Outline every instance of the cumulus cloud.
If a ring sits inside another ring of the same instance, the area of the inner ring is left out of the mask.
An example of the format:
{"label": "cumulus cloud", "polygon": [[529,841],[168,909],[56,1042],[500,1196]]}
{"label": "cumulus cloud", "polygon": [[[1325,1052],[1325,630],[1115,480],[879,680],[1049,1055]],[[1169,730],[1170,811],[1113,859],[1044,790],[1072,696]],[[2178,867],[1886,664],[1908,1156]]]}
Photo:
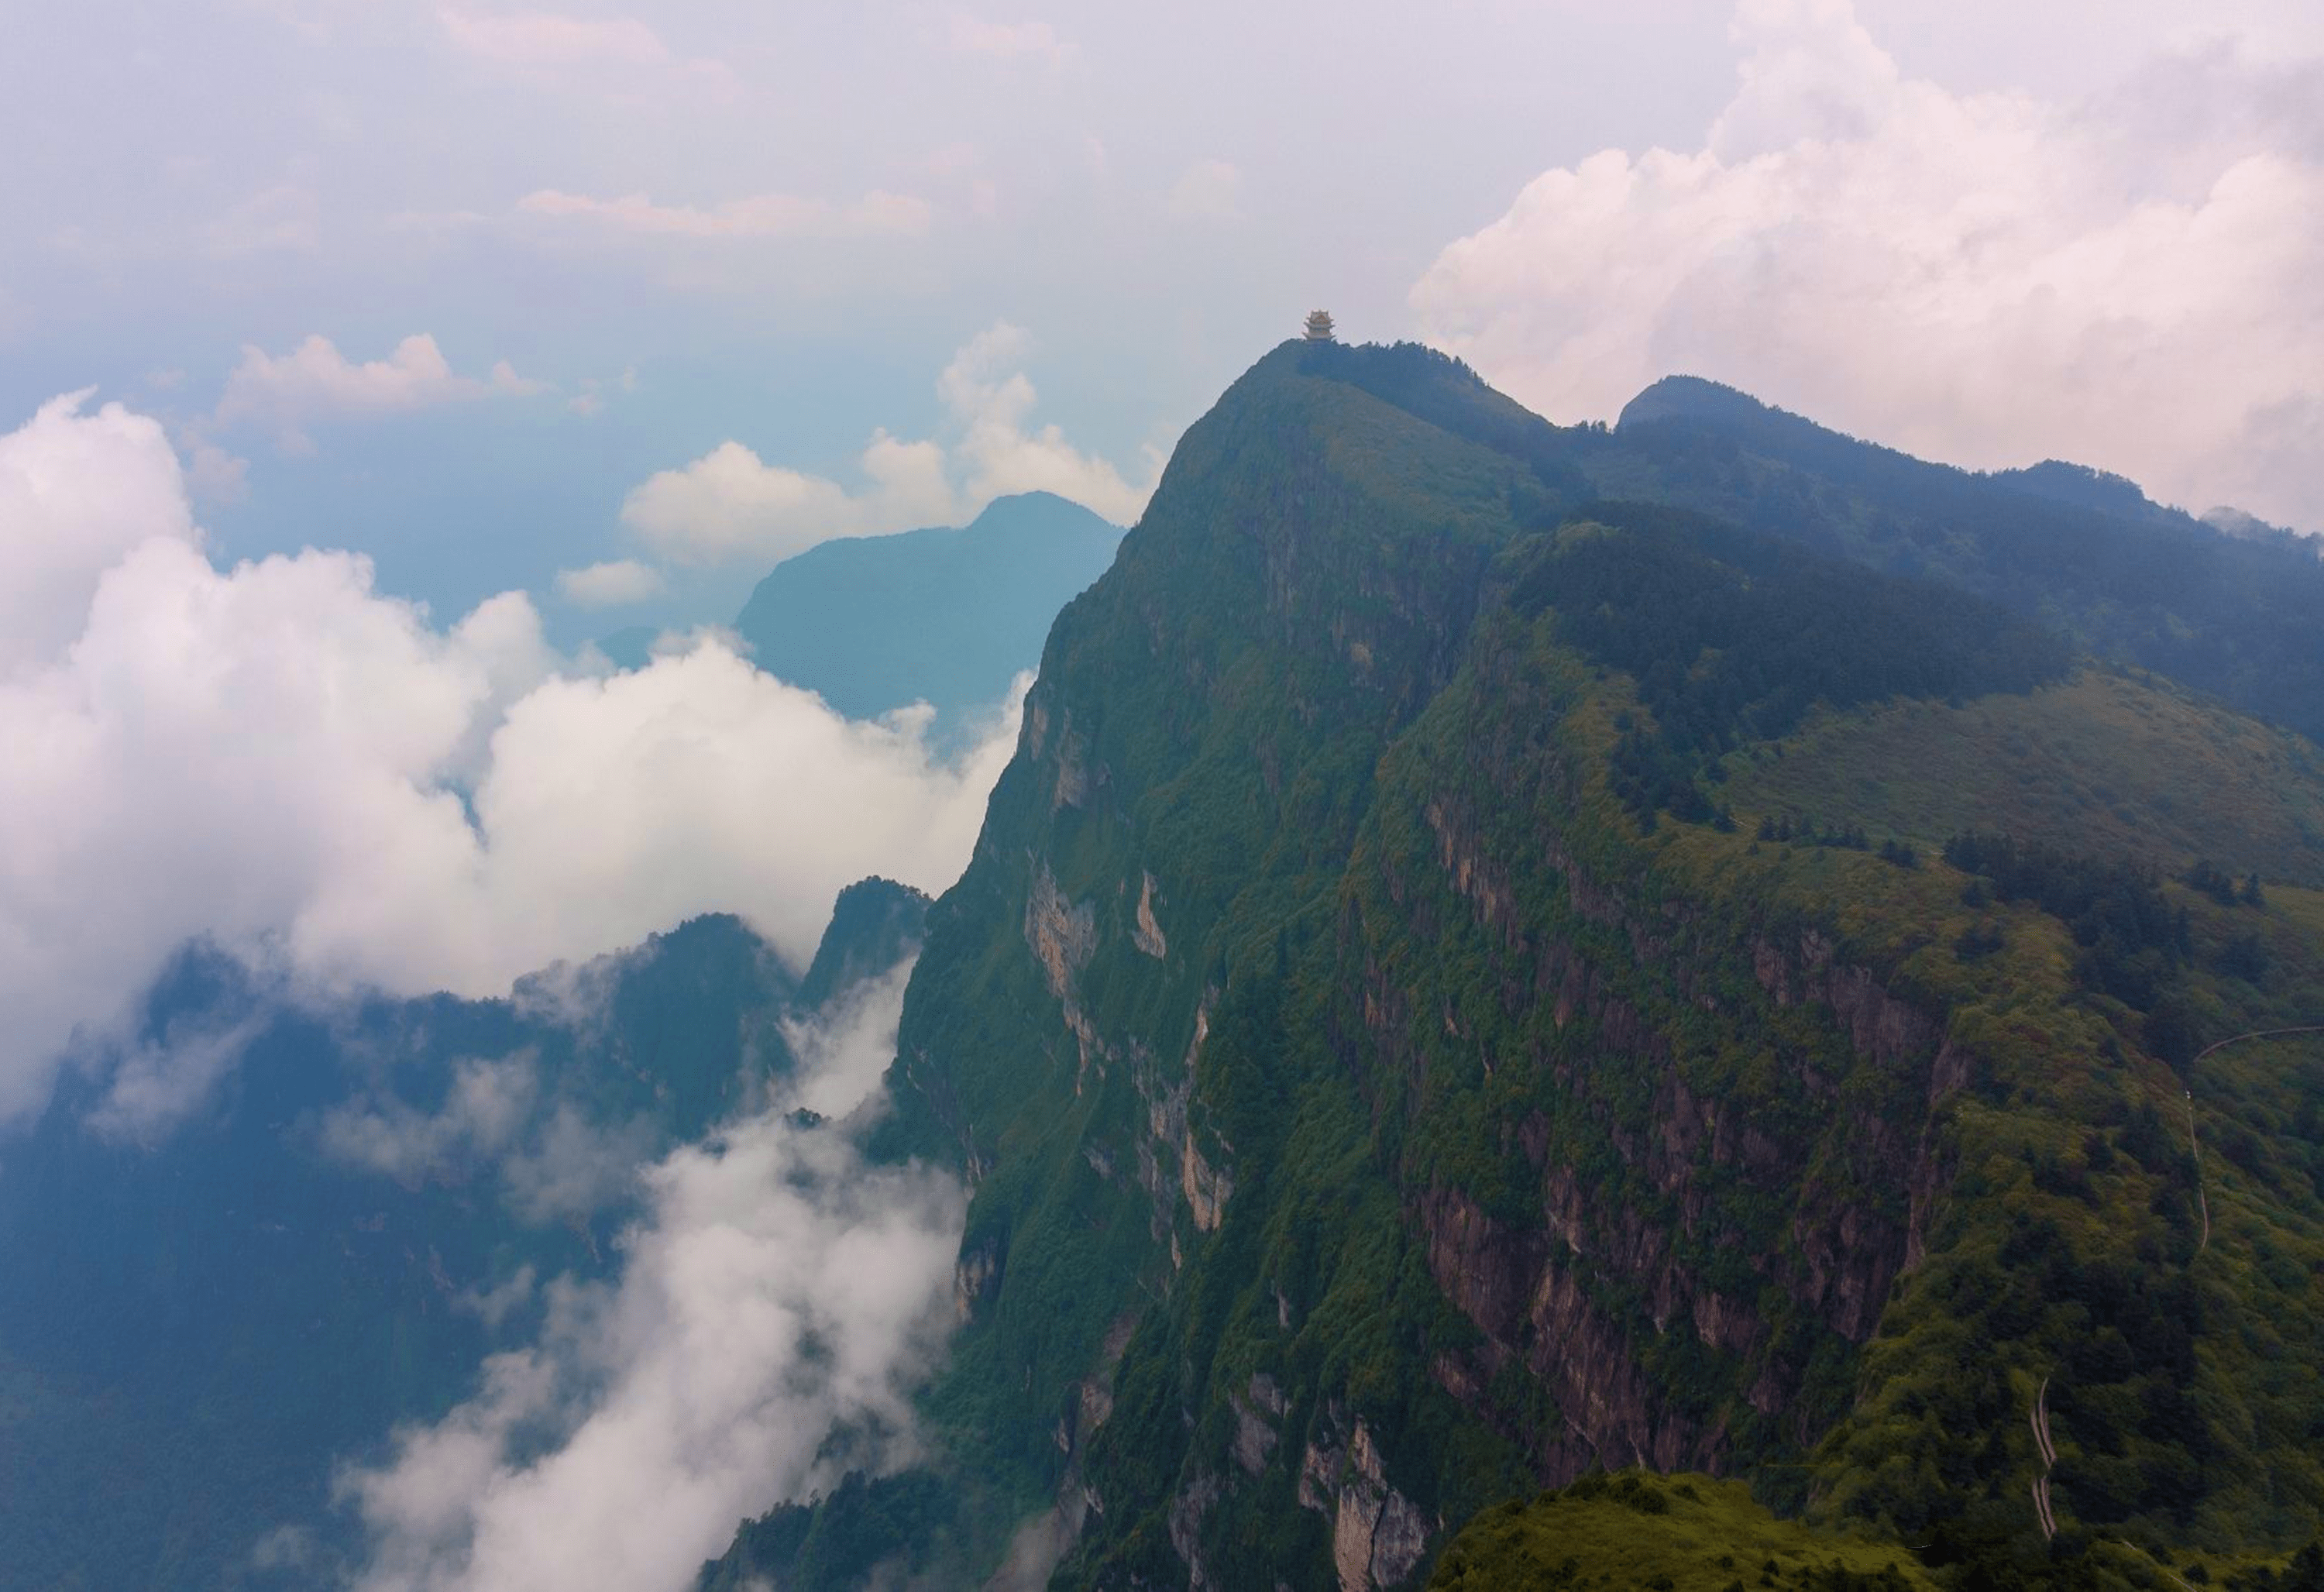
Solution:
{"label": "cumulus cloud", "polygon": [[853,494],[837,482],[766,463],[751,449],[731,439],[680,469],[659,472],[628,493],[622,511],[622,520],[658,550],[686,563],[776,562],[832,537],[871,534],[940,522],[954,508],[942,451],[933,443],[903,444],[881,432],[860,460],[867,485]]}
{"label": "cumulus cloud", "polygon": [[711,58],[681,56],[649,24],[633,17],[579,17],[550,12],[481,13],[447,5],[438,8],[437,18],[447,42],[472,58],[537,77],[552,78],[583,72],[657,76],[675,87],[706,88],[722,95],[733,89],[733,75],[724,63]]}
{"label": "cumulus cloud", "polygon": [[1038,490],[1071,499],[1120,525],[1134,522],[1150,497],[1165,460],[1157,449],[1146,449],[1144,479],[1132,484],[1112,464],[1073,447],[1055,423],[1034,428],[1029,422],[1038,394],[1021,368],[1031,352],[1031,337],[1023,328],[1001,322],[978,335],[959,351],[939,378],[938,392],[960,433],[951,450],[954,466],[964,475],[962,513],[970,515],[997,496]]}
{"label": "cumulus cloud", "polygon": [[869,1167],[839,1127],[802,1127],[783,1113],[812,1093],[844,1109],[877,1081],[861,1060],[882,1044],[892,1057],[901,976],[835,1026],[797,1094],[647,1168],[648,1212],[623,1238],[624,1267],[615,1284],[549,1284],[548,1320],[536,1342],[487,1361],[476,1394],[439,1422],[401,1430],[387,1464],[342,1472],[336,1493],[358,1512],[371,1541],[364,1592],[627,1592],[691,1587],[702,1562],[724,1549],[739,1520],[834,1483],[845,1467],[889,1465],[910,1457],[909,1389],[933,1365],[950,1321],[949,1288],[964,1208],[964,1191],[934,1171]]}
{"label": "cumulus cloud", "polygon": [[272,426],[286,447],[305,446],[302,427],[311,419],[337,415],[372,415],[400,412],[494,396],[530,396],[548,390],[546,384],[520,376],[505,360],[495,363],[485,379],[455,373],[432,336],[420,334],[403,338],[385,360],[351,362],[328,338],[314,334],[286,355],[272,355],[254,345],[244,346],[241,362],[229,375],[213,422],[222,428],[248,420]]}
{"label": "cumulus cloud", "polygon": [[710,207],[659,204],[642,192],[606,198],[544,189],[524,196],[517,204],[521,213],[589,223],[621,232],[696,239],[915,237],[926,234],[934,213],[924,198],[877,189],[843,205],[817,197],[770,193],[729,199]]}
{"label": "cumulus cloud", "polygon": [[152,539],[197,548],[202,541],[181,488],[178,459],[161,424],[111,402],[91,416],[81,412],[90,394],[87,390],[46,403],[23,428],[0,437],[0,679],[20,666],[53,655],[79,632],[103,574],[133,548]]}
{"label": "cumulus cloud", "polygon": [[1002,60],[1035,60],[1055,68],[1065,65],[1074,58],[1074,46],[1060,37],[1049,23],[1038,20],[1006,23],[955,13],[949,18],[945,38],[950,48],[958,52]]}
{"label": "cumulus cloud", "polygon": [[658,473],[630,492],[622,511],[622,521],[658,551],[684,564],[777,563],[823,540],[967,520],[997,496],[1041,489],[1071,499],[1120,524],[1136,520],[1159,476],[1161,456],[1148,449],[1144,480],[1133,484],[1111,463],[1074,447],[1056,425],[1032,426],[1036,391],[1022,368],[1031,350],[1025,330],[1002,322],[982,332],[957,351],[936,382],[947,419],[939,438],[905,441],[880,429],[858,459],[863,483],[853,489],[828,478],[768,463],[742,443],[728,441],[684,467]]}
{"label": "cumulus cloud", "polygon": [[968,859],[989,790],[1014,745],[1013,721],[954,762],[930,750],[924,712],[862,723],[759,671],[715,636],[618,676],[586,675],[547,647],[532,604],[511,593],[438,630],[416,606],[377,594],[365,558],[320,550],[217,569],[200,551],[174,456],[158,426],[111,406],[90,416],[65,399],[0,442],[0,1122],[39,1108],[64,1054],[117,1050],[130,1008],[181,944],[200,939],[303,992],[503,994],[526,971],[612,951],[703,911],[735,911],[798,966],[809,958],[838,888],[873,871],[941,891]]}
{"label": "cumulus cloud", "polygon": [[598,563],[579,568],[560,571],[555,578],[555,590],[560,598],[581,608],[596,609],[637,603],[658,594],[664,589],[664,580],[659,570],[640,562],[628,559]]}
{"label": "cumulus cloud", "polygon": [[1217,221],[1232,219],[1240,213],[1240,170],[1231,162],[1214,159],[1199,161],[1187,168],[1175,182],[1167,198],[1170,215],[1182,220]]}
{"label": "cumulus cloud", "polygon": [[1554,419],[1605,418],[1651,379],[1679,370],[1711,376],[1862,435],[1969,465],[1991,467],[2061,456],[2119,472],[2190,505],[2229,500],[2273,520],[2324,526],[2324,231],[2311,224],[2324,196],[2324,63],[2260,64],[2222,42],[2159,60],[2111,93],[2068,106],[2011,93],[1964,95],[1906,77],[1841,0],[1744,0],[1733,28],[1742,57],[1739,87],[1698,151],[1605,152],[1536,178],[1500,219],[1445,248],[1411,298],[1426,334]]}

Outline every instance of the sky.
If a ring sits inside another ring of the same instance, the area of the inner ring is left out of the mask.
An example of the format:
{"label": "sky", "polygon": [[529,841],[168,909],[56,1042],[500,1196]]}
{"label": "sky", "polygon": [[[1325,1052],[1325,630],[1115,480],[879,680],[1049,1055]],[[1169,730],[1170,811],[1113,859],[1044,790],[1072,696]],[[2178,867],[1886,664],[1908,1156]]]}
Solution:
{"label": "sky", "polygon": [[[839,491],[886,500],[828,516],[857,531],[972,509],[981,489],[1061,483],[1127,518],[1171,441],[1229,380],[1319,303],[1356,339],[1427,336],[1557,419],[1609,418],[1645,380],[1687,367],[1858,431],[1979,466],[2064,453],[2148,481],[2165,498],[2324,528],[2324,488],[2310,465],[2321,354],[2314,213],[2324,14],[2299,0],[2185,7],[2133,0],[1924,6],[1895,0],[1667,0],[1636,7],[1474,0],[1436,5],[1083,6],[1060,11],[420,0],[95,0],[27,10],[0,60],[0,132],[18,152],[0,181],[0,426],[88,385],[169,425],[218,557],[342,546],[372,557],[384,589],[451,618],[503,589],[532,591],[560,644],[632,624],[718,621],[795,538],[742,538],[724,558],[669,544],[639,488],[719,456],[809,478],[728,482],[810,512]],[[1055,435],[1057,469],[931,459],[976,428],[942,377],[978,340],[1004,342],[1008,439]]]}
{"label": "sky", "polygon": [[[321,1007],[356,992],[498,994],[528,970],[617,951],[698,912],[734,911],[803,966],[841,886],[875,871],[937,892],[958,876],[1016,734],[1019,686],[956,755],[933,750],[925,712],[861,722],[754,667],[721,630],[771,565],[822,538],[964,521],[999,493],[1046,488],[1132,522],[1178,435],[1236,375],[1320,305],[1351,340],[1427,339],[1556,421],[1605,419],[1661,374],[1706,375],[1856,434],[1978,469],[2061,456],[2131,475],[2163,501],[2324,531],[2324,11],[2297,0],[1653,0],[966,9],[930,5],[737,6],[695,0],[85,0],[10,17],[0,72],[0,1143],[44,1109],[67,1068],[97,1080],[88,1130],[134,1143],[169,1133],[233,1065],[246,1028],[141,1036],[139,999],[188,941],[235,955],[274,999]],[[864,1169],[851,1144],[765,1114],[638,1170],[647,1205],[619,1280],[562,1296],[549,1328],[480,1367],[475,1397],[339,1485],[371,1541],[370,1587],[679,1586],[734,1517],[815,1482],[814,1440],[835,1423],[891,1414],[938,1348],[960,1193],[943,1180]],[[456,1123],[380,1109],[343,1124],[338,1152],[383,1173],[440,1142],[485,1142],[533,1084],[520,1060],[480,1059]],[[902,975],[835,1025],[802,1087],[818,1111],[877,1110]],[[836,1330],[863,1348],[847,1379],[770,1405],[802,1343]],[[643,624],[669,638],[647,666],[618,670],[591,640]],[[657,1527],[615,1540],[577,1530],[621,1517]]]}

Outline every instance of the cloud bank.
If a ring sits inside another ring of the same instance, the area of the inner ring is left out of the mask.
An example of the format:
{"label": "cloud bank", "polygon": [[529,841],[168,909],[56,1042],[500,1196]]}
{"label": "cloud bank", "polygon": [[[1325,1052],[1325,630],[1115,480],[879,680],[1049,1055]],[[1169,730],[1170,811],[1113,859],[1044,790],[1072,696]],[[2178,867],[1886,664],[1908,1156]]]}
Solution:
{"label": "cloud bank", "polygon": [[554,582],[558,595],[571,603],[587,610],[633,604],[659,594],[664,588],[663,577],[656,569],[637,561],[625,559],[598,563],[579,568],[559,571]]}
{"label": "cloud bank", "polygon": [[1023,328],[1002,323],[980,334],[959,350],[938,378],[937,391],[947,418],[941,439],[906,441],[879,430],[858,460],[863,483],[857,487],[766,462],[740,442],[729,441],[683,467],[657,473],[629,493],[621,513],[624,523],[658,553],[683,564],[777,563],[825,539],[965,522],[997,496],[1037,490],[1054,492],[1123,525],[1136,520],[1158,479],[1162,459],[1149,450],[1144,479],[1133,485],[1112,464],[1076,449],[1056,425],[1032,425],[1037,392],[1023,370],[1031,342]]}
{"label": "cloud bank", "polygon": [[[526,971],[620,948],[702,911],[735,911],[795,964],[808,959],[839,888],[874,871],[940,891],[966,862],[990,789],[1015,741],[1013,720],[957,762],[930,751],[925,713],[851,722],[808,694],[761,673],[714,637],[627,674],[588,673],[548,648],[530,602],[503,594],[440,630],[419,607],[377,593],[366,558],[314,550],[219,570],[202,554],[178,465],[159,426],[110,405],[92,416],[67,398],[0,442],[0,1124],[39,1108],[68,1052],[93,1068],[124,1063],[126,1014],[180,945],[207,940],[299,993],[502,994]],[[186,1049],[215,1072],[214,1046]]]}
{"label": "cloud bank", "polygon": [[317,1138],[323,1154],[347,1165],[390,1177],[410,1189],[430,1182],[458,1183],[496,1166],[504,1200],[520,1219],[534,1224],[584,1219],[628,1194],[653,1145],[653,1128],[645,1121],[595,1123],[571,1100],[546,1100],[537,1055],[528,1050],[495,1058],[460,1058],[441,1105],[424,1110],[388,1091],[375,1090],[341,1102],[322,1117]]}
{"label": "cloud bank", "polygon": [[1445,248],[1410,295],[1425,333],[1553,419],[1607,418],[1653,378],[1683,371],[1731,382],[1780,405],[1913,451],[1984,468],[2061,456],[2126,474],[2192,508],[2228,500],[2273,520],[2324,529],[2324,231],[2314,224],[2324,193],[2324,63],[2260,64],[2222,43],[2162,59],[2107,96],[2067,106],[2013,94],[1960,95],[1904,76],[1841,0],[1743,0],[1732,32],[1743,55],[1739,86],[1698,151],[1605,152],[1534,179],[1500,219]]}
{"label": "cloud bank", "polygon": [[394,413],[494,396],[528,397],[547,391],[547,384],[521,376],[505,360],[495,363],[485,379],[456,374],[431,335],[420,334],[403,338],[385,359],[357,363],[348,359],[327,337],[310,336],[288,354],[272,355],[255,345],[244,345],[240,363],[229,374],[213,420],[220,428],[247,421],[273,428],[285,448],[302,451],[308,445],[302,428],[312,419],[338,416]]}
{"label": "cloud bank", "polygon": [[362,1592],[678,1592],[727,1544],[739,1521],[836,1481],[845,1467],[889,1465],[910,1457],[908,1388],[932,1367],[950,1322],[949,1289],[965,1202],[959,1185],[933,1171],[868,1167],[839,1127],[802,1127],[782,1113],[812,1099],[844,1111],[877,1088],[878,1064],[892,1055],[907,962],[808,1035],[796,1087],[769,1109],[645,1170],[649,1212],[622,1239],[626,1265],[615,1285],[548,1284],[549,1321],[536,1342],[487,1361],[477,1394],[438,1423],[400,1431],[387,1464],[343,1472],[335,1490],[360,1515],[371,1540]]}

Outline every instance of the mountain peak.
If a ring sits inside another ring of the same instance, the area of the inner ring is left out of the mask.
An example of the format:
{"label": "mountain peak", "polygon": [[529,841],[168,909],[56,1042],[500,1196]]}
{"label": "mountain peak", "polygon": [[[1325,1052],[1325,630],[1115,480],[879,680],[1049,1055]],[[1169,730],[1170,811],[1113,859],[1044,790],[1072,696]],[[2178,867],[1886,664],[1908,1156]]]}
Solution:
{"label": "mountain peak", "polygon": [[972,533],[998,525],[1011,527],[1038,524],[1047,528],[1080,528],[1119,534],[1120,528],[1081,503],[1047,490],[1037,489],[997,497],[985,505],[963,529]]}
{"label": "mountain peak", "polygon": [[1694,375],[1674,374],[1655,381],[1624,406],[1616,421],[1618,430],[1636,424],[1675,418],[1728,419],[1756,418],[1785,413],[1736,388]]}

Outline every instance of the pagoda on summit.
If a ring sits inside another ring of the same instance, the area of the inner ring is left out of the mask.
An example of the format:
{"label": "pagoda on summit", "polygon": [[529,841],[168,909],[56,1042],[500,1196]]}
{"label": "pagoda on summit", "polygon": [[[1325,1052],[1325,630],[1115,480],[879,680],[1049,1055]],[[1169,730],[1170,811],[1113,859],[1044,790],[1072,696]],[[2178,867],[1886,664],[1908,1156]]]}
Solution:
{"label": "pagoda on summit", "polygon": [[1334,329],[1333,318],[1329,312],[1320,308],[1309,312],[1305,324],[1305,339],[1313,342],[1329,342],[1334,339]]}

